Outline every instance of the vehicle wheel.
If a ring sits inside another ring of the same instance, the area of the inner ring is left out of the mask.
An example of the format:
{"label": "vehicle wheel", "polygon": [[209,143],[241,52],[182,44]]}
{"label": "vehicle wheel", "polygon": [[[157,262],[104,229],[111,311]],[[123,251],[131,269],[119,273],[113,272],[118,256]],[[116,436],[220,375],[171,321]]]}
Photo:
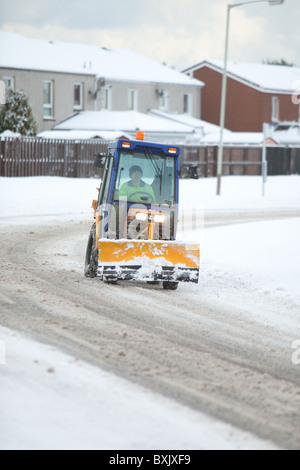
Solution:
{"label": "vehicle wheel", "polygon": [[166,290],[177,290],[179,284],[178,282],[174,282],[164,281],[163,284],[163,289]]}
{"label": "vehicle wheel", "polygon": [[98,250],[95,249],[96,231],[96,224],[94,224],[91,229],[89,236],[86,253],[85,264],[85,276],[89,278],[94,278],[97,276],[98,260],[98,254],[99,256]]}

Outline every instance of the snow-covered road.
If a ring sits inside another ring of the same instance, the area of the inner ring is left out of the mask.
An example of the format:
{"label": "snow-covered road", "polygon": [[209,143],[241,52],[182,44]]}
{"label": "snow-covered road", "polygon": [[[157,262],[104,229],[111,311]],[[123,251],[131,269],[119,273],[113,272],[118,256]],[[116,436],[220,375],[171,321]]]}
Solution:
{"label": "snow-covered road", "polygon": [[[228,202],[222,214],[214,204],[207,209],[205,220],[207,228],[201,235],[203,246],[200,286],[182,285],[176,293],[142,284],[121,283],[117,286],[109,286],[82,277],[82,265],[90,222],[85,215],[68,215],[68,224],[58,216],[60,212],[41,212],[40,198],[35,209],[28,210],[26,216],[44,215],[38,220],[21,217],[10,198],[11,209],[15,208],[16,218],[10,218],[7,212],[0,218],[1,268],[0,293],[0,324],[10,329],[0,331],[7,340],[8,363],[2,375],[4,398],[1,403],[4,419],[0,435],[3,447],[37,447],[56,446],[50,435],[43,442],[38,427],[44,428],[38,416],[44,416],[41,402],[27,401],[36,423],[28,435],[23,427],[28,413],[4,413],[5,408],[24,409],[24,388],[37,380],[41,391],[51,383],[47,405],[57,399],[57,407],[48,427],[55,434],[55,421],[62,435],[66,436],[74,408],[70,404],[68,417],[63,411],[63,398],[84,407],[77,417],[84,427],[90,423],[90,440],[83,442],[79,437],[81,432],[74,431],[72,441],[62,437],[59,447],[124,448],[157,448],[161,441],[161,447],[178,448],[270,448],[274,445],[286,448],[300,448],[300,366],[292,362],[293,344],[300,339],[299,319],[300,300],[297,282],[299,278],[299,194],[295,194],[282,197],[280,205],[274,196],[261,205],[250,205],[251,198],[240,198],[235,209]],[[29,348],[24,338],[14,335],[10,330],[16,330],[29,337],[56,348],[69,355],[54,359],[52,355],[58,352],[43,349],[34,343]],[[129,415],[118,393],[123,386],[129,408],[136,418],[128,428],[127,439],[122,431]],[[83,397],[74,386],[74,379],[82,373],[82,391],[91,387],[93,399],[82,404]],[[90,369],[84,374],[82,364],[71,374],[70,358],[87,362],[103,371]],[[94,390],[101,390],[104,406],[116,406],[116,414],[102,414]],[[119,391],[111,391],[111,401],[100,386],[100,382],[109,388],[110,381]],[[18,359],[18,344],[35,354]],[[106,433],[95,435],[102,418],[108,426]],[[231,225],[229,221],[238,222],[241,212],[245,223]],[[65,383],[60,378],[66,369],[71,375],[65,374]],[[155,429],[159,430],[161,440],[155,438]],[[130,408],[134,401],[142,407]],[[98,422],[92,410],[101,415]],[[156,412],[160,419],[149,419]],[[180,428],[186,432],[175,431],[176,423]],[[24,378],[16,376],[21,368]],[[134,393],[145,394],[139,400]],[[9,357],[15,368],[9,368]],[[15,391],[21,384],[20,395]],[[291,189],[291,180],[287,180],[287,185]],[[110,373],[120,377],[112,379]]]}
{"label": "snow-covered road", "polygon": [[1,408],[0,449],[124,449],[128,450],[147,449],[187,450],[192,449],[277,449],[271,441],[264,441],[248,433],[189,408],[142,387],[62,353],[56,349],[27,339],[13,331],[0,327],[0,335],[5,341],[9,349],[7,353],[7,364],[1,372],[1,400],[3,404]]}

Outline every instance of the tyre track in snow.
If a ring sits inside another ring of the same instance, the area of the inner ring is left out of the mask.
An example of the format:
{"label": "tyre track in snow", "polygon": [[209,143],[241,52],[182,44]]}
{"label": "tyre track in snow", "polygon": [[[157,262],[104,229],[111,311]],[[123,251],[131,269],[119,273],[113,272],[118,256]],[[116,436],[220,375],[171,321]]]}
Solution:
{"label": "tyre track in snow", "polygon": [[[222,307],[205,298],[196,286],[181,286],[177,292],[166,292],[155,286],[126,283],[110,286],[82,277],[82,265],[90,223],[74,223],[66,225],[53,223],[39,228],[19,227],[0,231],[1,255],[0,303],[1,307],[0,320],[2,325],[20,331],[37,340],[55,346],[79,359],[84,360],[191,407],[206,413],[286,448],[300,448],[300,368],[291,365],[291,351],[292,333],[286,327],[280,331],[272,327],[267,327],[251,317],[245,322],[247,303],[242,307],[229,305]],[[238,217],[226,215],[221,223],[226,224]],[[207,225],[221,224],[212,217]]]}

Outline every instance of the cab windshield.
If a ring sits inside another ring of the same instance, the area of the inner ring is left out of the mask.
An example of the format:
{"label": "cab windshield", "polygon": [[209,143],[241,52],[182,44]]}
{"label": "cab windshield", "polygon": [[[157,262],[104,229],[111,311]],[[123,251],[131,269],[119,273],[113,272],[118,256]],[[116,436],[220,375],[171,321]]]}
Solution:
{"label": "cab windshield", "polygon": [[153,204],[174,206],[175,202],[175,158],[169,156],[153,154],[148,148],[141,152],[123,151],[120,155],[117,175],[114,192],[114,201],[126,201],[132,203],[139,203],[147,205]]}

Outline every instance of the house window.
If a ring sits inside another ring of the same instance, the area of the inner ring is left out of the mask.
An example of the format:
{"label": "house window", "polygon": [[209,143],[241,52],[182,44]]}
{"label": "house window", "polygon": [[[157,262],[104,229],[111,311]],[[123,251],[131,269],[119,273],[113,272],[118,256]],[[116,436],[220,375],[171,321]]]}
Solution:
{"label": "house window", "polygon": [[279,120],[279,101],[278,97],[272,97],[272,118],[271,116],[272,122],[278,122]]}
{"label": "house window", "polygon": [[81,110],[83,107],[83,88],[82,83],[75,83],[74,86],[74,98],[73,109],[76,110]]}
{"label": "house window", "polygon": [[103,87],[101,90],[101,109],[106,110],[110,110],[111,108],[111,88],[109,87]]}
{"label": "house window", "polygon": [[12,77],[3,77],[3,80],[5,84],[5,91],[12,90],[14,90],[14,78]]}
{"label": "house window", "polygon": [[159,107],[161,110],[168,111],[169,105],[169,93],[164,90],[163,89],[160,93],[159,91]]}
{"label": "house window", "polygon": [[132,111],[136,111],[137,109],[137,91],[135,90],[130,89],[129,91],[128,89],[128,110]]}
{"label": "house window", "polygon": [[189,94],[184,94],[183,107],[183,112],[187,114],[191,114],[192,110],[191,109],[191,102],[192,104],[191,95]]}
{"label": "house window", "polygon": [[43,82],[43,114],[44,118],[52,118],[54,114],[53,111],[53,81],[48,81],[48,80]]}

